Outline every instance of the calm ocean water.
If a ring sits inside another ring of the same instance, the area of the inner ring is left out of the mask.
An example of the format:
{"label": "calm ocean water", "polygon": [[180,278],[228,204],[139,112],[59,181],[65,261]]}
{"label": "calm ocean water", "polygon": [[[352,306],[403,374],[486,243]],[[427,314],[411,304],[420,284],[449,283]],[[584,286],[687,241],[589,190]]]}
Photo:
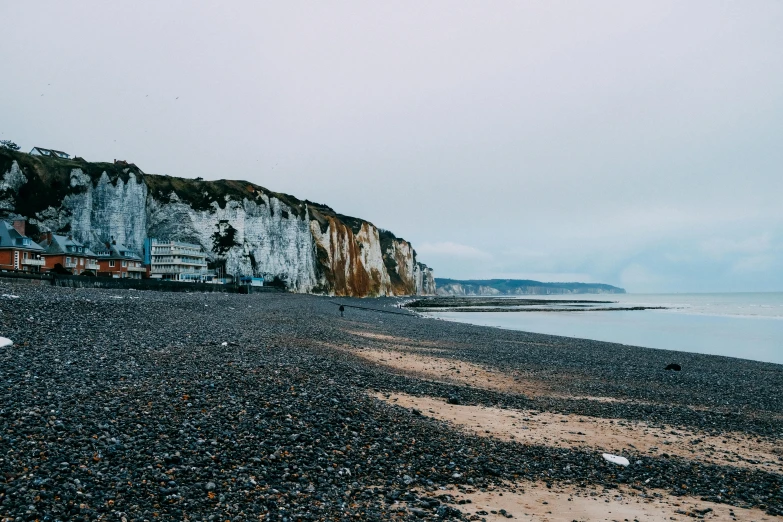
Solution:
{"label": "calm ocean water", "polygon": [[[629,345],[720,355],[783,364],[783,293],[733,293],[729,294],[632,294],[608,295],[540,296],[549,300],[592,300],[611,301],[623,306],[667,306],[668,310],[557,312],[440,312],[427,315],[448,320],[533,332],[613,342]],[[522,298],[539,298],[539,296],[522,296]]]}

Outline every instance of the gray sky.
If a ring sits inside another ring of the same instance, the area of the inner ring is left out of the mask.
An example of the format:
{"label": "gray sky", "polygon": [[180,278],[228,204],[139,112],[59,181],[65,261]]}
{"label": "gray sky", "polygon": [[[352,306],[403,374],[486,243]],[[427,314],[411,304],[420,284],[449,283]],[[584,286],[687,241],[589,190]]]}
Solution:
{"label": "gray sky", "polygon": [[189,177],[247,179],[273,190],[328,204],[339,212],[364,218],[413,242],[422,261],[434,267],[438,277],[475,278],[507,277],[604,282],[624,286],[630,291],[783,291],[783,1],[509,2],[229,2],[27,2],[0,0],[2,67],[0,139],[13,139],[24,148],[52,147],[93,160],[127,159],[147,172]]}

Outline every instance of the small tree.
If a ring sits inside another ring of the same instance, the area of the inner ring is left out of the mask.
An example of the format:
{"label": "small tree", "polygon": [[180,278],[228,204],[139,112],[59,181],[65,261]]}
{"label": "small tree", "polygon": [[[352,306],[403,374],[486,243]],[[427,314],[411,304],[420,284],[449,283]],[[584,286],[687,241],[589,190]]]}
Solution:
{"label": "small tree", "polygon": [[53,272],[59,275],[72,275],[71,271],[63,267],[63,265],[59,263],[56,263],[53,268]]}
{"label": "small tree", "polygon": [[9,149],[9,150],[16,151],[20,149],[20,147],[14,142],[10,140],[0,140],[0,148]]}
{"label": "small tree", "polygon": [[232,248],[240,245],[236,240],[236,236],[237,230],[226,220],[222,220],[216,225],[217,231],[212,235],[213,245],[212,251],[220,256],[224,256]]}

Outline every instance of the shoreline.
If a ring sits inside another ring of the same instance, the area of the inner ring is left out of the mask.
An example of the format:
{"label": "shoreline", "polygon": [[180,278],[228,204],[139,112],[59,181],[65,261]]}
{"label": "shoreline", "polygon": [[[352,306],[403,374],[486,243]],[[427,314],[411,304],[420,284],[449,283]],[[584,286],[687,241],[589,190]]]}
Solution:
{"label": "shoreline", "polygon": [[[717,519],[756,519],[783,512],[783,400],[783,366],[693,353],[677,353],[682,372],[665,372],[672,352],[457,323],[348,307],[342,319],[332,298],[290,294],[177,294],[1,285],[0,292],[20,296],[0,303],[3,335],[15,343],[0,350],[2,466],[0,517],[109,518],[207,520],[212,514],[233,520],[347,518],[362,520],[502,520],[501,508],[520,519],[535,515],[559,521],[558,508],[572,519],[595,517],[597,503],[611,507],[609,518],[635,516],[687,519],[690,512]],[[392,311],[403,299],[339,299],[346,305]],[[626,468],[605,462],[600,455],[605,448],[624,453],[632,463]],[[459,423],[481,412],[480,429]],[[613,434],[616,445],[602,448],[602,433]]]}
{"label": "shoreline", "polygon": [[[672,311],[672,308],[639,310],[623,308],[622,309],[580,310],[563,309],[541,310],[427,309],[420,312],[431,319],[477,326],[563,337],[570,339],[611,343],[625,346],[670,351],[675,358],[681,353],[695,353],[783,365],[783,356],[778,348],[783,341],[783,332],[780,328],[782,316],[744,316],[725,314]],[[569,315],[552,312],[581,312]],[[511,312],[538,312],[515,314]],[[586,312],[601,312],[592,315]]]}
{"label": "shoreline", "polygon": [[599,312],[622,311],[664,310],[672,309],[671,307],[649,306],[636,306],[632,307],[619,307],[615,308],[611,307],[599,308],[559,308],[555,309],[545,308],[527,308],[523,309],[515,308],[491,308],[469,307],[465,308],[459,307],[443,307],[423,308],[421,313],[456,312],[468,313],[473,312],[543,312],[551,313],[564,312]]}

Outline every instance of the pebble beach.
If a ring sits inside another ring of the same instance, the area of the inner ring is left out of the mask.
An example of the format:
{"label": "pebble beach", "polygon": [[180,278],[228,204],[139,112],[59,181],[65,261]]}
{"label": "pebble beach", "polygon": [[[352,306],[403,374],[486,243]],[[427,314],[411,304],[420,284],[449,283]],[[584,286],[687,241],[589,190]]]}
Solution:
{"label": "pebble beach", "polygon": [[[243,295],[73,289],[4,282],[0,284],[1,335],[14,342],[0,349],[0,521],[112,520],[120,522],[166,520],[536,520],[774,520],[783,514],[783,366],[739,359],[653,349],[461,324],[420,317],[395,298],[355,299],[276,293]],[[622,456],[630,465],[615,464],[603,454]],[[674,362],[682,371],[664,370]]]}

